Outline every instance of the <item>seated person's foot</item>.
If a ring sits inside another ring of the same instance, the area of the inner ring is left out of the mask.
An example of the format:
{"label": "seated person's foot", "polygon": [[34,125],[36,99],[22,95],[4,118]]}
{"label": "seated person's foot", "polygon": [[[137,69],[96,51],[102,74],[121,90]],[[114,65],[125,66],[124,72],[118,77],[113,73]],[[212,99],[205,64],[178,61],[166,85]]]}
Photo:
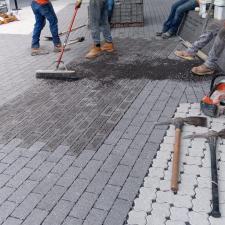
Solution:
{"label": "seated person's foot", "polygon": [[203,64],[197,67],[193,67],[191,71],[193,74],[201,76],[204,75],[211,75],[215,73],[215,69],[207,67],[205,64]]}
{"label": "seated person's foot", "polygon": [[156,34],[154,35],[158,36],[162,36],[163,32],[162,31],[160,32],[156,32]]}
{"label": "seated person's foot", "polygon": [[[61,44],[56,45],[54,46],[54,50],[53,51],[57,53],[62,51],[63,47]],[[71,49],[69,48],[65,48],[64,51],[68,51]]]}
{"label": "seated person's foot", "polygon": [[111,42],[112,43],[106,42],[101,46],[101,50],[103,51],[112,52],[115,50],[114,47],[113,43]]}
{"label": "seated person's foot", "polygon": [[173,36],[173,33],[172,33],[168,31],[168,32],[163,33],[161,36],[163,39],[167,39]]}
{"label": "seated person's foot", "polygon": [[31,56],[44,55],[45,55],[50,53],[46,50],[39,48],[32,48],[31,51]]}
{"label": "seated person's foot", "polygon": [[86,55],[85,58],[90,59],[91,59],[95,58],[101,54],[101,48],[96,46],[93,46],[90,50]]}
{"label": "seated person's foot", "polygon": [[190,60],[194,60],[195,56],[193,54],[189,53],[186,51],[184,51],[178,50],[174,52],[175,55],[183,59]]}

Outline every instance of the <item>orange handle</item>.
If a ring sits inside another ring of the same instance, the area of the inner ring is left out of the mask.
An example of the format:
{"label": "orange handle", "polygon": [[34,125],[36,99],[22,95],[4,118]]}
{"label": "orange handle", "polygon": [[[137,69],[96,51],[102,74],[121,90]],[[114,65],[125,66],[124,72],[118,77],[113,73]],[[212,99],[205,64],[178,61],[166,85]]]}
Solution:
{"label": "orange handle", "polygon": [[178,190],[178,184],[179,168],[180,151],[181,137],[181,129],[177,128],[176,127],[175,134],[175,140],[174,149],[172,169],[171,187],[171,190],[176,193]]}

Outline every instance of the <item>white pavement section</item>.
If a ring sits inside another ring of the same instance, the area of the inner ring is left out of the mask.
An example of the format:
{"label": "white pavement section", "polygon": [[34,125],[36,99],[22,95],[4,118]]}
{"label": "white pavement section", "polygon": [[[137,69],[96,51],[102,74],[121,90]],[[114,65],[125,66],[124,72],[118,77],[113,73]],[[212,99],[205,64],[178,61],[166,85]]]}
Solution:
{"label": "white pavement section", "polygon": [[[219,190],[221,218],[214,218],[210,216],[212,196],[211,189],[211,171],[209,147],[205,139],[197,139],[191,140],[182,138],[181,147],[179,188],[178,193],[174,194],[170,189],[170,184],[172,165],[174,134],[174,126],[170,125],[164,138],[149,170],[148,176],[145,177],[143,185],[140,190],[139,195],[135,200],[132,210],[129,213],[127,224],[132,225],[220,225],[225,225],[225,144],[224,140],[219,139],[217,147]],[[213,119],[208,117],[208,128],[189,126],[191,125],[184,125],[182,135],[182,137],[193,133],[204,133],[212,128],[217,131],[225,127],[225,117],[222,117]],[[175,117],[202,116],[199,104],[181,104],[176,111]]]}
{"label": "white pavement section", "polygon": [[[25,35],[29,35],[33,30],[35,19],[34,15],[30,6],[29,7],[25,7],[18,11],[19,12],[14,12],[15,16],[18,18],[18,21],[16,21],[6,24],[0,25],[0,34],[6,34]],[[53,6],[56,13],[63,9],[65,7],[69,4],[73,3],[76,1],[68,0],[55,0],[57,1],[52,1]]]}

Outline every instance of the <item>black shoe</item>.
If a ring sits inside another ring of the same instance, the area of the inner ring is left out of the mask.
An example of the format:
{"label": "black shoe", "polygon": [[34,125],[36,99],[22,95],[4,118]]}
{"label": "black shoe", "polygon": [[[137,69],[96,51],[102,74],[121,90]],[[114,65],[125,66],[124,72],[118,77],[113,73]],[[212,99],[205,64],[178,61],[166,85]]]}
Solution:
{"label": "black shoe", "polygon": [[156,34],[154,35],[158,36],[162,36],[163,32],[156,32]]}

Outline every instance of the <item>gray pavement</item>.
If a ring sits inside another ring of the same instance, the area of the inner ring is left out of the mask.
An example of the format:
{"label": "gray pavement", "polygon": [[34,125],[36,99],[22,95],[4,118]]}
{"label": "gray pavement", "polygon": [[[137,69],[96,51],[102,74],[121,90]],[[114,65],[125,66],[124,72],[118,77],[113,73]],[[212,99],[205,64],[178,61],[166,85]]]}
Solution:
{"label": "gray pavement", "polygon": [[[145,0],[145,26],[137,28],[121,28],[112,30],[115,43],[127,45],[128,50],[135,56],[123,57],[123,51],[118,48],[115,63],[125,68],[130,67],[122,77],[123,70],[102,73],[100,78],[95,74],[86,71],[89,66],[91,70],[101,63],[108,66],[107,61],[113,60],[108,56],[102,61],[87,62],[83,58],[91,43],[89,32],[85,27],[70,38],[82,35],[87,39],[84,43],[75,45],[66,53],[64,60],[74,66],[78,65],[80,73],[84,68],[87,73],[81,80],[71,82],[36,80],[35,75],[35,70],[46,68],[54,61],[57,55],[53,53],[46,56],[30,57],[30,45],[31,35],[13,35],[1,34],[0,43],[2,51],[0,58],[1,63],[0,106],[0,224],[8,225],[21,224],[67,225],[71,224],[98,225],[122,225],[124,222],[146,174],[153,158],[165,133],[166,127],[154,128],[153,122],[172,117],[179,103],[192,102],[198,102],[208,89],[209,83],[206,79],[196,79],[190,75],[188,65],[183,67],[184,63],[175,59],[172,52],[179,44],[179,40],[174,38],[166,42],[154,39],[154,33],[161,29],[161,25],[168,13],[172,0]],[[69,5],[58,13],[60,30],[65,30],[70,16],[73,10],[73,5]],[[87,6],[85,3],[79,12],[77,25],[87,23]],[[144,69],[148,61],[157,67],[148,69],[154,71],[155,76]],[[42,45],[46,48],[51,50],[53,44],[42,41]],[[169,63],[175,61],[177,70],[171,70]],[[136,70],[140,61],[136,60],[141,58],[140,71]],[[163,77],[166,71],[170,71],[171,75]],[[140,46],[146,50],[140,52]],[[147,74],[138,76],[142,72]],[[131,80],[129,74],[134,75]],[[47,27],[44,33],[48,33]]]}

